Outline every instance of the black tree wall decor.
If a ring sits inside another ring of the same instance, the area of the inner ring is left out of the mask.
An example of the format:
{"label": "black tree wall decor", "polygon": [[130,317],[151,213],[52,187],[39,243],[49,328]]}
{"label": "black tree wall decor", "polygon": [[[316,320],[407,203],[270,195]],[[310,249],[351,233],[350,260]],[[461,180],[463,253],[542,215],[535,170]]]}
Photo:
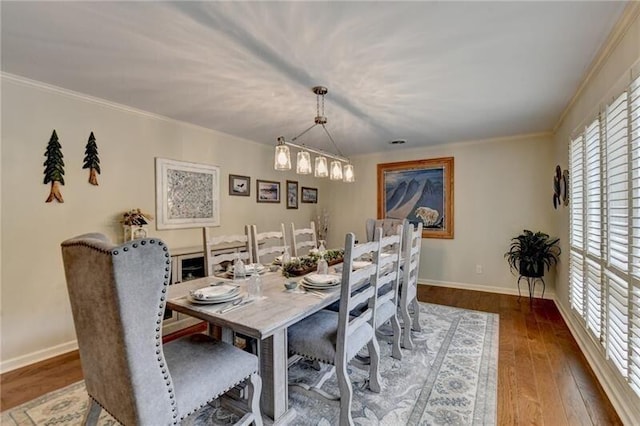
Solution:
{"label": "black tree wall decor", "polygon": [[85,149],[85,153],[83,169],[90,169],[89,178],[89,183],[98,186],[97,175],[101,173],[99,156],[98,155],[98,150],[95,137],[92,131],[87,142]]}
{"label": "black tree wall decor", "polygon": [[64,166],[63,155],[61,151],[61,147],[55,129],[54,129],[49,142],[48,142],[45,154],[46,159],[43,165],[45,166],[44,175],[44,184],[50,183],[51,185],[50,193],[46,201],[47,203],[51,202],[55,199],[62,204],[64,201],[58,185],[64,185]]}

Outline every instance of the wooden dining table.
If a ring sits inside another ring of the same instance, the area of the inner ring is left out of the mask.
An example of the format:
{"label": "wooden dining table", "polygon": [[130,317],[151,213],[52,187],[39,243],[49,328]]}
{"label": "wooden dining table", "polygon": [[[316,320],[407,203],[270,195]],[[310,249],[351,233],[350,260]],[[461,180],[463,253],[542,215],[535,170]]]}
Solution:
{"label": "wooden dining table", "polygon": [[[289,279],[282,276],[281,271],[261,274],[263,297],[247,304],[239,306],[227,312],[221,312],[230,303],[206,305],[189,302],[189,292],[222,281],[233,281],[213,276],[193,280],[169,286],[167,302],[168,308],[203,320],[213,325],[221,327],[223,331],[223,340],[233,343],[233,333],[238,333],[256,339],[262,382],[261,407],[263,414],[274,420],[274,424],[286,423],[295,417],[295,411],[288,406],[288,364],[287,331],[288,327],[339,300],[340,295],[339,286],[333,289],[319,292],[305,292],[299,288],[294,291],[286,290],[283,282],[292,280],[300,281],[300,277]],[[246,292],[246,281],[239,283],[242,292]]]}

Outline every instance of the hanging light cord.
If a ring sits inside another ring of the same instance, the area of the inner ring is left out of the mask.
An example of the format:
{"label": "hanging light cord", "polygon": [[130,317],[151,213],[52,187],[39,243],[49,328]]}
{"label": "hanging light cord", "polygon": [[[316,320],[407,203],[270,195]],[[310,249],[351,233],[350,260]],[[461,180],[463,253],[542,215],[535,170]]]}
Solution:
{"label": "hanging light cord", "polygon": [[[317,114],[315,119],[315,123],[306,129],[296,136],[291,139],[291,142],[294,142],[318,125],[321,125],[332,144],[335,149],[340,157],[340,161],[350,162],[344,155],[339,148],[336,143],[334,139],[324,124],[328,121],[324,115],[324,100],[325,98],[323,93],[316,93],[316,110]],[[337,156],[332,156],[332,157],[337,159]],[[304,147],[304,144],[301,145]]]}

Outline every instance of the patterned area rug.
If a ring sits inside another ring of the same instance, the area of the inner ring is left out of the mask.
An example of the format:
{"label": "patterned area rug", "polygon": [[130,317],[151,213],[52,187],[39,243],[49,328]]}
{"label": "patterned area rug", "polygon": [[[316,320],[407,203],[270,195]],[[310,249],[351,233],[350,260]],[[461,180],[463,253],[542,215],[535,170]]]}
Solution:
{"label": "patterned area rug", "polygon": [[[498,315],[424,303],[420,303],[422,332],[413,332],[414,350],[403,350],[403,359],[398,361],[390,357],[390,346],[383,338],[380,342],[383,388],[380,394],[368,391],[368,371],[354,365],[349,369],[354,391],[352,414],[357,425],[496,425],[498,340]],[[2,413],[1,425],[76,425],[81,423],[88,398],[82,381]],[[339,415],[338,403],[325,400],[298,387],[290,387],[289,402],[298,414],[291,424],[322,426],[338,425]],[[206,407],[182,423],[188,425],[231,425],[238,418],[218,407]],[[300,362],[290,368],[290,381],[308,382],[321,372],[316,371],[310,363]],[[323,386],[323,390],[337,396],[339,392],[334,374]],[[99,421],[100,426],[118,424],[104,412]]]}

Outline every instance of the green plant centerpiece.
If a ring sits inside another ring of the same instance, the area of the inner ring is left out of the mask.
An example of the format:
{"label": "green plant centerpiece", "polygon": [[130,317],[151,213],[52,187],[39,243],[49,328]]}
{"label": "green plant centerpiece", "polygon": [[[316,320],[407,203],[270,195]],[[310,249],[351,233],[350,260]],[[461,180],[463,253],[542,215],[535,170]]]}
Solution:
{"label": "green plant centerpiece", "polygon": [[561,251],[559,244],[559,238],[552,238],[547,234],[539,231],[535,233],[525,229],[523,233],[514,238],[512,238],[509,251],[504,256],[508,262],[512,272],[517,271],[520,276],[538,278],[544,276],[544,266],[549,270],[551,266],[558,262]]}
{"label": "green plant centerpiece", "polygon": [[[303,275],[314,271],[317,269],[317,265],[320,255],[316,252],[310,253],[306,256],[302,256],[295,259],[282,265],[282,275],[288,278],[290,277]],[[342,262],[344,257],[344,249],[337,249],[333,250],[325,250],[325,259],[329,265],[333,265]]]}

